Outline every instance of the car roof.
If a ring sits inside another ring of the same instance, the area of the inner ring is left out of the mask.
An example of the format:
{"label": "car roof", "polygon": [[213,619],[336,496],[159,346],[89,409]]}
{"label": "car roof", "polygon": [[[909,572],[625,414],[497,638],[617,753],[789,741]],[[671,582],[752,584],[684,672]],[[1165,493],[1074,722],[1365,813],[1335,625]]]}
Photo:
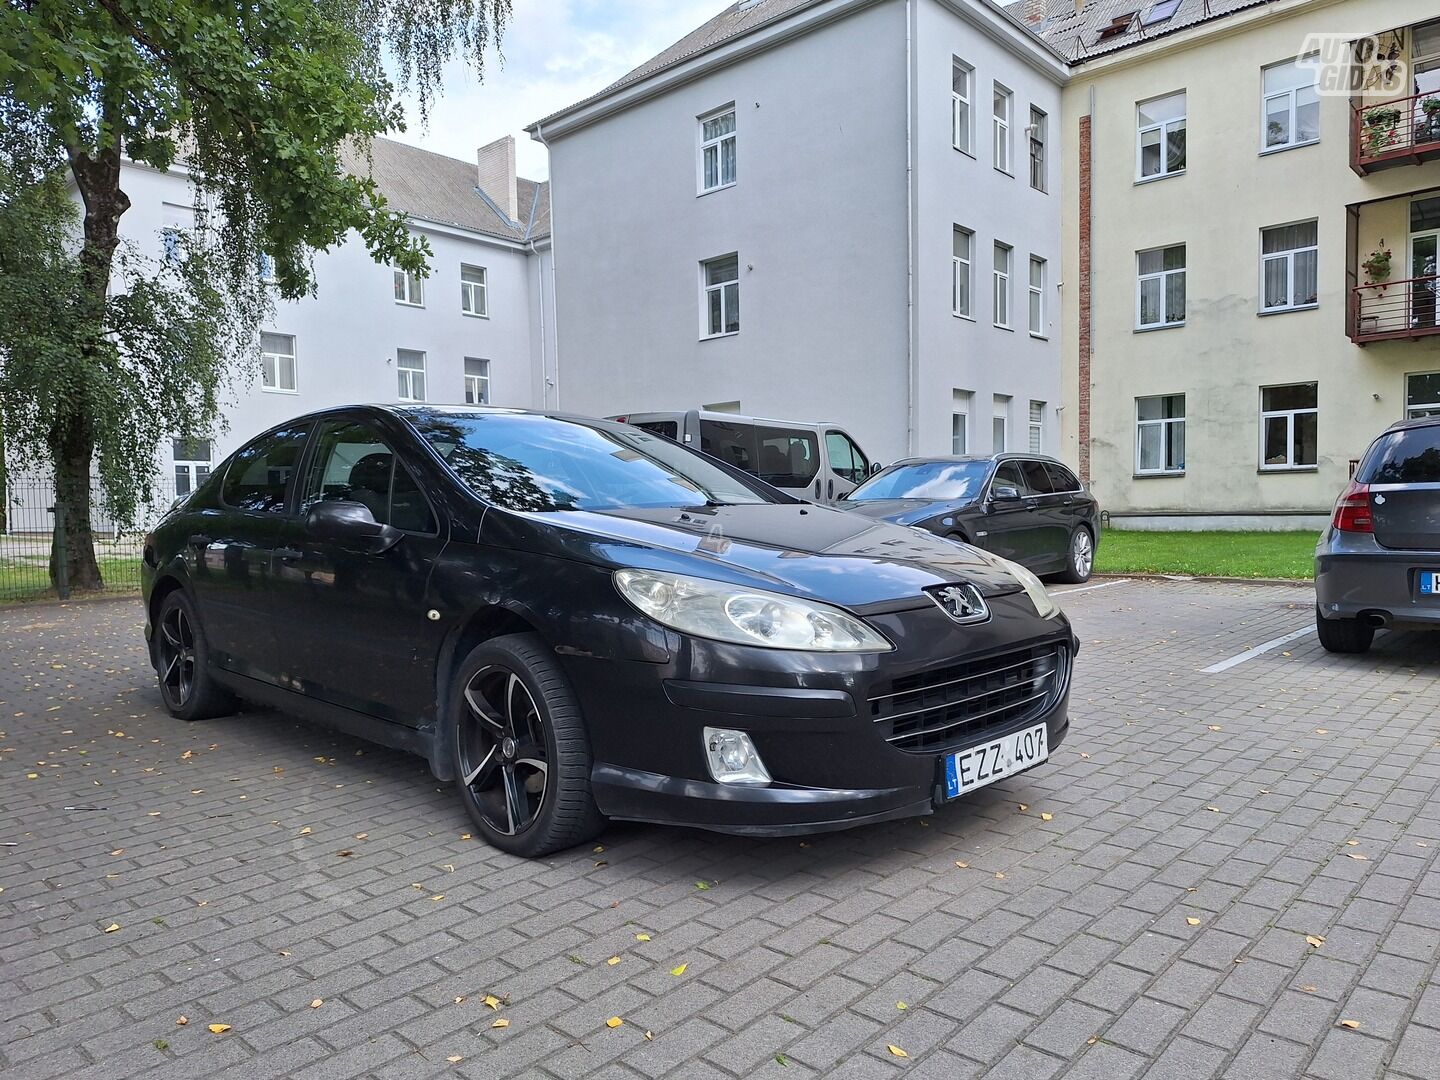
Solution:
{"label": "car roof", "polygon": [[1071,468],[1052,456],[1039,453],[1021,452],[1003,452],[990,455],[933,455],[909,457],[898,460],[891,464],[891,468],[906,465],[951,462],[961,462],[1000,463],[1008,461],[1036,460]]}
{"label": "car roof", "polygon": [[1423,416],[1394,422],[1386,429],[1386,433],[1417,428],[1440,425],[1440,416]]}
{"label": "car roof", "polygon": [[[694,410],[703,419],[761,423],[807,427],[842,427],[837,422],[829,420],[800,420],[760,416],[702,409]],[[616,414],[627,417],[627,423],[636,420],[649,421],[655,419],[683,418],[687,412],[672,410],[654,410],[652,411],[635,411]]]}

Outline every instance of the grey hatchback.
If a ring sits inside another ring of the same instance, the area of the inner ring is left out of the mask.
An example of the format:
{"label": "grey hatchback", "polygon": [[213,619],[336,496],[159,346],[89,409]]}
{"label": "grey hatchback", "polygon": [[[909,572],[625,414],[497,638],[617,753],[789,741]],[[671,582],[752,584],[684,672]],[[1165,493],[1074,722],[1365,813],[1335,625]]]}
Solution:
{"label": "grey hatchback", "polygon": [[1371,443],[1346,489],[1336,501],[1331,522],[1316,547],[1317,631],[1323,647],[1332,652],[1363,653],[1370,647],[1377,629],[1392,626],[1440,626],[1440,417],[1427,417],[1395,423]]}

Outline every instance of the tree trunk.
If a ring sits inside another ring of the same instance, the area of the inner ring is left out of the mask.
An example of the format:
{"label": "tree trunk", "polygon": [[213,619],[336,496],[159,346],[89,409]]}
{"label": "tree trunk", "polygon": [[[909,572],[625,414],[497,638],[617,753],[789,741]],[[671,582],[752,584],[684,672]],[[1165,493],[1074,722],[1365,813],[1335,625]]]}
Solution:
{"label": "tree trunk", "polygon": [[[107,99],[102,107],[98,148],[67,145],[67,155],[84,205],[83,242],[79,256],[83,278],[77,305],[82,334],[80,363],[84,369],[102,366],[111,347],[106,334],[106,306],[120,219],[131,203],[120,187],[121,152],[119,136],[119,107]],[[104,587],[95,554],[91,520],[91,475],[95,445],[90,403],[79,393],[56,418],[50,437],[58,514],[64,513],[64,530],[55,530],[50,563],[51,580],[58,586],[62,552],[70,589],[90,592]]]}

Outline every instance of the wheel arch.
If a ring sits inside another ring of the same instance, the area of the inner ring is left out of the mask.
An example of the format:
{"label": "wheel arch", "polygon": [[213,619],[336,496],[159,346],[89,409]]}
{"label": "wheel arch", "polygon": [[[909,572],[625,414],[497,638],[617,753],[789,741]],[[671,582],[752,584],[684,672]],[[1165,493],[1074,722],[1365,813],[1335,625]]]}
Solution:
{"label": "wheel arch", "polygon": [[[159,613],[165,599],[173,592],[185,589],[185,582],[177,575],[172,572],[164,572],[157,578],[151,590],[147,603],[147,616],[152,629],[158,626]],[[154,639],[153,634],[146,644],[152,666],[155,665]]]}

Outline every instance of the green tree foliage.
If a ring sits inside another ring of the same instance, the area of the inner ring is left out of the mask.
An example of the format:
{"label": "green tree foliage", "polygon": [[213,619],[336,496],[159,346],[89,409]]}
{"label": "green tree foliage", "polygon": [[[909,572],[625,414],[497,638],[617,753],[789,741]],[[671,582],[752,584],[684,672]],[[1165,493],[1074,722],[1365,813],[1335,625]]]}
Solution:
{"label": "green tree foliage", "polygon": [[[91,469],[98,463],[104,500],[119,520],[131,520],[153,485],[155,443],[166,436],[202,434],[216,421],[217,391],[237,364],[253,361],[255,330],[273,295],[296,299],[312,290],[311,258],[354,231],[376,260],[424,274],[428,250],[354,163],[372,136],[404,127],[398,92],[412,86],[423,111],[439,88],[442,64],[458,55],[483,74],[483,56],[510,18],[510,0],[5,0],[0,5],[0,228],[29,243],[18,248],[0,231],[2,289],[15,304],[34,306],[0,334],[0,414],[11,455],[45,461],[54,470],[57,499],[67,506],[67,572],[75,588],[100,588],[89,518]],[[197,223],[171,260],[148,260],[120,243],[119,224],[130,203],[120,183],[124,157],[160,170],[182,163],[196,191]],[[81,197],[78,224],[61,204],[67,178]],[[263,255],[273,267],[274,285],[262,284],[257,269]]]}

